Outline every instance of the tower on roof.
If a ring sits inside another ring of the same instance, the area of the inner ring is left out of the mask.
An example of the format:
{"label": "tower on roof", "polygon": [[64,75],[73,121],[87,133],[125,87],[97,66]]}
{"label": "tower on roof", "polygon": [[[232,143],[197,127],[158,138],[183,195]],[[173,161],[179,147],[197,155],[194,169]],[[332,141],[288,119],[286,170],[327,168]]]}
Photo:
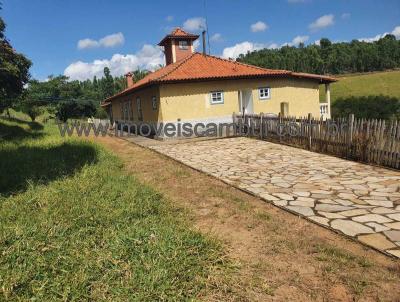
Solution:
{"label": "tower on roof", "polygon": [[194,52],[193,42],[199,38],[199,35],[191,34],[186,32],[180,28],[175,28],[171,33],[167,35],[160,41],[158,45],[164,47],[164,51],[166,60],[166,65],[173,63],[182,59],[190,55]]}

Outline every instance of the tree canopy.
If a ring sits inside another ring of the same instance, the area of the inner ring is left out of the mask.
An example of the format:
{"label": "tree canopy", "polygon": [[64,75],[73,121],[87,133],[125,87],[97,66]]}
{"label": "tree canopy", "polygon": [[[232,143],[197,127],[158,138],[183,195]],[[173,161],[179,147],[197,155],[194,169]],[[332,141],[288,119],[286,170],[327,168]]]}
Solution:
{"label": "tree canopy", "polygon": [[7,108],[11,107],[13,103],[22,93],[24,86],[28,81],[30,76],[29,69],[32,63],[24,55],[19,53],[14,50],[11,44],[7,39],[5,35],[6,24],[0,16],[0,113]]}
{"label": "tree canopy", "polygon": [[333,43],[328,39],[325,38],[321,39],[319,45],[311,44],[307,46],[301,45],[298,47],[285,46],[279,49],[264,49],[252,52],[239,56],[238,61],[266,68],[277,69],[283,69],[295,71],[322,74],[335,74],[376,71],[396,68],[400,68],[400,41],[396,39],[394,35],[387,35],[377,41],[371,43],[355,40],[348,42]]}

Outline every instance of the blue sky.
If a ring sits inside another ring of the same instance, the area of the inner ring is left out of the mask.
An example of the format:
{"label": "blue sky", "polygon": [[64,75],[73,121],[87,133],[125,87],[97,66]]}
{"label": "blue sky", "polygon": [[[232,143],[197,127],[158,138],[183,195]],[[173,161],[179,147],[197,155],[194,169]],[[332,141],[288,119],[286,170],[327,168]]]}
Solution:
{"label": "blue sky", "polygon": [[204,0],[192,1],[171,0],[167,1],[139,1],[71,0],[67,1],[55,0],[3,0],[3,9],[0,13],[7,23],[6,35],[16,49],[25,54],[34,62],[31,71],[33,77],[42,80],[51,74],[65,74],[74,79],[84,79],[96,75],[101,76],[103,67],[108,65],[115,76],[138,67],[151,69],[164,61],[161,51],[155,46],[167,32],[176,26],[185,26],[189,31],[199,32],[206,16],[209,30],[211,53],[218,56],[235,57],[241,52],[266,47],[279,47],[285,43],[296,44],[303,40],[306,44],[313,43],[324,36],[334,41],[345,41],[364,38],[373,40],[385,33],[394,33],[400,39],[400,0],[278,0],[274,1],[258,0],[206,0],[206,11],[204,7]]}

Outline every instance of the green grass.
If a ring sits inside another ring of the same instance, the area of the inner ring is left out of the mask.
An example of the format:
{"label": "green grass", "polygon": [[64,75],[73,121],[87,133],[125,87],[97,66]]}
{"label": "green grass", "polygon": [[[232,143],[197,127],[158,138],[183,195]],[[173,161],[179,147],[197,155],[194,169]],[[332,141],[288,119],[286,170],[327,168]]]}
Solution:
{"label": "green grass", "polygon": [[38,124],[0,118],[0,160],[0,300],[73,301],[126,301],[191,300],[203,293],[210,271],[224,266],[222,249],[218,242],[202,235],[189,227],[187,213],[174,207],[154,190],[141,184],[133,177],[124,173],[122,164],[118,159],[96,144],[73,138],[64,139],[59,136],[55,125],[47,125],[43,128]]}
{"label": "green grass", "polygon": [[[331,101],[333,102],[337,99],[342,97],[357,96],[380,95],[380,94],[400,98],[400,71],[391,71],[361,74],[351,74],[338,77],[339,81],[335,83],[331,84]],[[322,84],[320,87],[320,101],[325,102],[325,89]]]}

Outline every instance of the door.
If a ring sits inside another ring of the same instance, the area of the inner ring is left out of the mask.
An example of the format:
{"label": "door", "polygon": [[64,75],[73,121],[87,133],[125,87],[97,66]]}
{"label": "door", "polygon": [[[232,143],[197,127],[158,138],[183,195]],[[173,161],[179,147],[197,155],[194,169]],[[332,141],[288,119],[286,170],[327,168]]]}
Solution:
{"label": "door", "polygon": [[240,91],[239,92],[239,102],[240,106],[239,110],[241,113],[248,114],[252,114],[253,112],[253,105],[252,90],[242,90]]}
{"label": "door", "polygon": [[289,114],[289,103],[285,102],[283,102],[279,105],[281,105],[281,109],[280,112],[281,116],[288,116]]}

